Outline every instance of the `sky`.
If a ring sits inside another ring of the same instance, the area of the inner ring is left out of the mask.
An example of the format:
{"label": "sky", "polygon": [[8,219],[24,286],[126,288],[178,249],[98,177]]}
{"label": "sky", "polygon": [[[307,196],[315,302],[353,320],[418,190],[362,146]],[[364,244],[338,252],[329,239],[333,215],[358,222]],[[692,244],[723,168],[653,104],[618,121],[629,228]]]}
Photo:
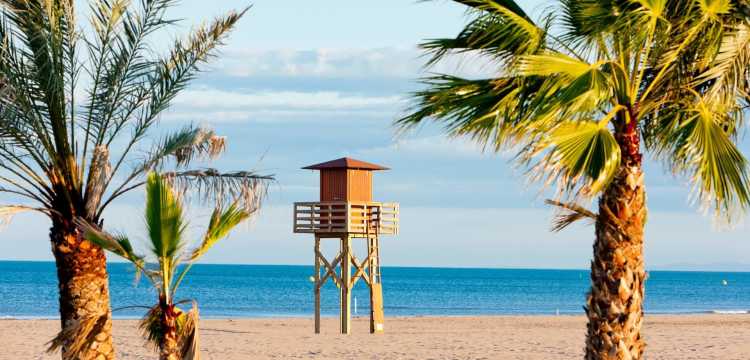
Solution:
{"label": "sky", "polygon": [[[220,55],[162,117],[163,132],[193,123],[212,127],[228,138],[228,151],[214,166],[224,170],[252,169],[277,176],[263,209],[253,221],[219,244],[201,261],[209,263],[269,264],[312,264],[314,239],[309,235],[292,233],[292,203],[318,200],[318,174],[300,167],[345,156],[385,165],[393,169],[374,175],[374,199],[380,201],[395,201],[401,203],[401,234],[381,240],[382,263],[386,266],[490,267],[511,268],[588,268],[594,235],[591,225],[579,224],[561,233],[549,232],[552,210],[544,204],[537,185],[527,183],[522,170],[509,163],[509,155],[485,153],[466,139],[446,140],[435,125],[399,136],[390,124],[408,109],[407,93],[421,88],[416,79],[426,74],[417,44],[427,38],[455,36],[467,18],[462,6],[446,1],[350,1],[338,0],[283,2],[272,0],[257,0],[231,36]],[[645,246],[648,269],[750,270],[750,229],[745,224],[729,230],[713,226],[711,216],[702,215],[690,202],[690,186],[685,178],[674,178],[661,164],[649,159],[646,164],[649,213]],[[49,221],[39,214],[20,214],[0,231],[0,259],[23,260],[52,260],[48,238]],[[128,196],[105,212],[105,227],[135,235],[136,239],[143,241],[142,192]],[[222,12],[246,5],[240,1],[215,1],[208,10],[203,1],[185,0],[171,13],[184,24],[159,38],[164,41]],[[429,70],[462,74],[482,74],[492,70],[472,59],[461,59]],[[193,207],[192,232],[197,233],[207,221],[205,209]],[[537,14],[547,3],[520,1],[531,14]],[[334,242],[323,245],[329,253],[335,246]],[[741,150],[750,153],[747,140]]]}

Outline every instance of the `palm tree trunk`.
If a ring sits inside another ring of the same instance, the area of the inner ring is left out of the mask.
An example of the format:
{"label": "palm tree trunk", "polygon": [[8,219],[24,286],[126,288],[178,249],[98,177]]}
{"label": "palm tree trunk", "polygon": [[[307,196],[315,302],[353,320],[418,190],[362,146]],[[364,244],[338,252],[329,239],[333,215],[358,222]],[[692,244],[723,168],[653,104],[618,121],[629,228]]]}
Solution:
{"label": "palm tree trunk", "polygon": [[[112,327],[105,253],[102,249],[84,240],[71,221],[55,220],[50,231],[50,237],[56,262],[59,285],[59,293],[61,324],[63,329],[75,328],[79,330],[65,333],[70,339],[63,339],[62,354],[63,360],[110,360],[115,358],[111,331]],[[81,348],[81,344],[85,344],[81,351],[75,351],[76,348]]]}
{"label": "palm tree trunk", "polygon": [[645,193],[638,130],[633,125],[624,125],[615,135],[622,152],[622,162],[618,173],[601,198],[599,204],[599,213],[596,223],[596,240],[593,248],[594,258],[591,264],[591,289],[587,298],[586,312],[588,317],[588,329],[585,360],[622,360],[626,359],[639,360],[643,358],[645,343],[641,335],[643,312],[644,285],[646,277],[643,258],[643,239],[646,214]]}
{"label": "palm tree trunk", "polygon": [[161,315],[162,313],[161,327],[164,334],[162,342],[160,345],[160,360],[180,360],[179,351],[177,329],[177,318],[179,315],[175,310],[175,306],[171,304],[167,304],[164,300],[160,300],[161,305]]}

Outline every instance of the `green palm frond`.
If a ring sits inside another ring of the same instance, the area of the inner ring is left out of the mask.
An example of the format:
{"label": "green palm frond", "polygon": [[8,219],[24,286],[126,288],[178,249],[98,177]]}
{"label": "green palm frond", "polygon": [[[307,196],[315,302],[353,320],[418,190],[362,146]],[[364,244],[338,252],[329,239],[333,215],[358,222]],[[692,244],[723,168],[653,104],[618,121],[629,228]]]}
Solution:
{"label": "green palm frond", "polygon": [[417,101],[412,113],[396,121],[395,125],[403,132],[416,127],[426,120],[438,121],[451,136],[468,136],[487,148],[498,150],[501,146],[511,143],[523,133],[523,120],[533,112],[530,108],[533,95],[543,85],[541,80],[530,78],[504,78],[473,80],[445,75],[441,75],[423,80],[428,88],[413,95]]}
{"label": "green palm frond", "polygon": [[732,5],[730,0],[698,0],[697,3],[702,13],[706,17],[716,19],[718,20],[718,17],[723,14],[727,14],[731,9]]}
{"label": "green palm frond", "polygon": [[[160,169],[169,160],[174,160],[175,170],[184,169],[194,158],[218,155],[224,148],[225,141],[210,130],[189,127],[151,146],[153,150],[141,163],[133,153],[144,148],[161,114],[214,56],[217,49],[247,10],[234,11],[194,30],[182,40],[175,41],[167,52],[155,51],[151,35],[177,21],[167,17],[167,12],[177,0],[111,0],[90,2],[90,31],[83,31],[76,26],[74,1],[43,1],[1,0],[0,5],[0,153],[0,191],[26,197],[53,211],[48,214],[71,219],[79,215],[96,224],[107,206],[116,198],[144,184],[147,172]],[[118,144],[116,153],[110,146],[114,143]],[[133,164],[126,175],[119,174]]]}
{"label": "green palm frond", "polygon": [[518,74],[522,76],[541,76],[560,75],[570,80],[576,79],[592,69],[592,65],[583,61],[576,59],[564,54],[556,52],[548,52],[542,54],[522,56],[517,67]]}
{"label": "green palm frond", "polygon": [[533,108],[538,109],[536,118],[529,118],[546,128],[555,127],[549,121],[566,117],[581,118],[587,118],[604,104],[612,100],[615,82],[610,72],[618,68],[610,64],[599,62],[590,64],[563,54],[550,52],[542,55],[523,56],[516,68],[520,77],[545,78],[545,83],[535,95]]}
{"label": "green palm frond", "polygon": [[559,90],[559,92],[549,99],[550,108],[554,109],[559,106],[563,113],[569,114],[574,113],[580,113],[584,114],[596,111],[609,102],[612,101],[613,89],[609,74],[598,68],[592,68],[576,78],[568,84],[563,85]]}
{"label": "green palm frond", "polygon": [[748,66],[750,66],[750,25],[741,22],[732,29],[728,29],[722,37],[718,53],[706,54],[708,66],[695,80],[695,87],[705,83],[710,87],[709,94],[713,97],[719,97],[718,101],[730,101],[735,97],[748,98],[747,90],[748,86]]}
{"label": "green palm frond", "polygon": [[688,111],[689,115],[676,131],[682,140],[675,149],[673,163],[677,172],[686,172],[692,174],[698,197],[704,206],[712,208],[716,211],[731,213],[734,205],[738,205],[744,210],[750,203],[750,179],[748,175],[748,162],[729,136],[727,125],[732,123],[732,119],[727,117],[727,113],[716,110],[723,108],[714,104],[699,102],[696,108]]}
{"label": "green palm frond", "polygon": [[[438,74],[423,82],[426,88],[411,94],[414,102],[407,115],[394,122],[399,131],[414,129],[428,121],[442,125],[449,136],[465,136],[494,151],[513,150],[519,153],[514,159],[529,168],[532,179],[540,180],[546,186],[556,184],[568,197],[594,196],[606,189],[625,155],[629,164],[642,162],[640,151],[634,149],[642,137],[646,149],[673,166],[674,172],[691,174],[701,201],[711,203],[717,214],[728,214],[732,208],[750,209],[746,160],[736,145],[743,126],[743,108],[749,102],[750,35],[747,6],[727,0],[668,1],[664,0],[561,0],[558,6],[545,11],[535,23],[515,2],[459,0],[475,15],[457,37],[428,42],[427,52],[434,57],[427,67],[456,51],[469,51],[495,62],[497,78],[476,80]],[[710,105],[712,115],[708,117],[694,100],[695,96]],[[623,152],[615,138],[627,140],[628,152]],[[488,36],[494,29],[503,29],[505,37]],[[567,219],[578,219],[578,214],[568,214]]]}
{"label": "green palm frond", "polygon": [[87,138],[91,140],[92,146],[109,145],[130,120],[134,111],[146,102],[147,91],[143,87],[153,67],[153,61],[145,56],[148,51],[146,37],[157,30],[175,22],[164,17],[166,10],[174,4],[175,0],[148,0],[141,3],[142,14],[136,14],[130,7],[130,1],[114,1],[110,3],[102,3],[93,10],[92,25],[97,31],[99,42],[92,45],[95,73],[95,82],[91,89],[90,102],[87,106],[89,124]]}
{"label": "green palm frond", "polygon": [[145,271],[145,260],[143,256],[136,254],[129,238],[121,234],[110,234],[98,228],[82,218],[78,218],[75,223],[83,233],[85,239],[118,256],[134,264],[138,272]]}
{"label": "green palm frond", "polygon": [[242,222],[250,217],[249,213],[237,205],[237,203],[234,203],[225,209],[217,208],[213,211],[208,227],[201,243],[190,255],[190,261],[195,261],[202,256],[214,245],[220,240],[226,237],[230,231]]}
{"label": "green palm frond", "polygon": [[620,163],[621,152],[620,148],[611,132],[607,128],[605,122],[567,122],[554,129],[547,142],[542,142],[536,152],[548,151],[539,165],[540,172],[534,176],[546,176],[548,182],[557,182],[561,189],[570,189],[576,186],[582,186],[584,196],[594,196],[600,193],[610,182],[618,170]]}
{"label": "green palm frond", "polygon": [[519,54],[532,54],[543,48],[545,44],[546,30],[537,26],[514,1],[477,0],[473,1],[460,1],[480,10],[475,18],[454,38],[434,39],[421,44],[421,47],[432,54],[429,64],[438,62],[450,52],[456,52],[479,51],[483,53],[502,60],[510,59]]}
{"label": "green palm frond", "polygon": [[[498,12],[504,13],[507,11],[513,13],[514,15],[525,19],[531,22],[531,19],[519,5],[514,0],[454,0],[454,1],[473,8],[493,13]],[[499,7],[503,10],[498,10]]]}
{"label": "green palm frond", "polygon": [[185,244],[183,236],[186,228],[182,206],[176,194],[161,176],[155,172],[148,175],[146,187],[146,208],[145,217],[147,229],[153,252],[162,264],[170,271],[177,265],[178,254]]}
{"label": "green palm frond", "polygon": [[[139,117],[133,121],[133,137],[113,168],[113,174],[118,172],[134,145],[141,141],[158,119],[158,115],[169,106],[176,95],[185,88],[201,69],[201,65],[207,62],[214,54],[215,49],[222,44],[229,32],[248,9],[238,12],[232,12],[195,31],[185,41],[176,41],[170,55],[156,62],[151,73],[146,76],[143,91],[139,92],[145,99]],[[192,154],[208,154],[212,156],[218,155],[224,149],[224,140],[208,131],[199,131],[194,128],[188,128],[169,137],[157,145],[149,157],[136,166],[125,179],[102,204],[100,212],[115,199],[125,193],[144,184],[144,182],[137,182],[140,176],[153,169],[170,156],[175,156],[179,165],[186,165],[192,158]],[[184,141],[192,135],[192,142]],[[193,146],[183,146],[191,143]]]}
{"label": "green palm frond", "polygon": [[613,27],[618,17],[616,11],[628,5],[628,1],[598,0],[562,0],[560,5],[562,24],[569,41],[574,42],[578,38],[591,41],[605,33]]}

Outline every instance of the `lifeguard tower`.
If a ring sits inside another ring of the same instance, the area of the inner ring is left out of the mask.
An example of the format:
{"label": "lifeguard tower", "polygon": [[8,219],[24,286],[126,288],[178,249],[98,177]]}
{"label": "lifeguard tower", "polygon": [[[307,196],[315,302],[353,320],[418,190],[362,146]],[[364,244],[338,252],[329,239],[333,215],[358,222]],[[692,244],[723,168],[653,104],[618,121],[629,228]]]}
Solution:
{"label": "lifeguard tower", "polygon": [[[315,333],[320,333],[320,296],[321,288],[329,278],[340,288],[340,330],[342,334],[349,334],[351,329],[351,292],[356,283],[361,279],[367,284],[370,290],[370,333],[382,333],[384,321],[379,250],[379,239],[381,235],[396,235],[398,231],[398,204],[376,202],[372,201],[372,179],[373,171],[389,170],[385,167],[349,158],[342,158],[302,168],[320,171],[320,202],[298,202],[294,204],[294,233],[311,233],[315,235],[314,254],[314,272]],[[340,239],[339,253],[330,262],[321,252],[321,239]],[[367,256],[360,262],[352,250],[352,242],[358,239],[366,240]]]}

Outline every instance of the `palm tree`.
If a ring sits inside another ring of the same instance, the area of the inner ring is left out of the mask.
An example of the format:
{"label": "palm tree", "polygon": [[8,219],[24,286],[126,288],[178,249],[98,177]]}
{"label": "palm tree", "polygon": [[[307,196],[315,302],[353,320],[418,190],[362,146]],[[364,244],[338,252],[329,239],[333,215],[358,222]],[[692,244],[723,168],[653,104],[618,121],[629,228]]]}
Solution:
{"label": "palm tree", "polygon": [[143,184],[145,175],[153,169],[171,169],[164,175],[184,191],[196,187],[200,196],[217,200],[239,195],[244,198],[243,206],[254,207],[270,178],[247,171],[223,173],[213,169],[193,170],[186,168],[196,159],[214,158],[223,152],[226,142],[209,129],[190,126],[157,140],[150,136],[157,128],[161,114],[200,71],[246,11],[232,12],[194,30],[182,40],[176,40],[166,52],[156,51],[150,39],[155,34],[172,26],[177,22],[165,16],[176,0],[94,0],[90,2],[90,27],[84,30],[77,26],[73,0],[0,0],[0,90],[0,190],[20,204],[1,208],[0,213],[7,215],[26,210],[41,211],[51,219],[50,237],[58,274],[62,333],[55,343],[62,346],[63,359],[113,359],[109,297],[105,254],[101,249],[82,238],[73,220],[80,217],[101,227],[102,213],[113,201]]}
{"label": "palm tree", "polygon": [[234,203],[225,208],[216,206],[201,242],[194,250],[186,252],[187,242],[185,238],[185,232],[188,225],[185,220],[182,201],[166,180],[156,173],[152,173],[147,177],[145,219],[150,242],[151,266],[144,256],[137,255],[129,239],[123,235],[112,235],[101,230],[81,218],[77,222],[84,231],[84,237],[104,249],[131,262],[136,268],[137,274],[143,274],[157,291],[158,297],[157,304],[150,308],[142,320],[140,326],[147,338],[157,346],[160,352],[160,360],[198,359],[197,329],[198,311],[195,301],[191,312],[185,312],[176,305],[186,301],[176,301],[175,295],[177,290],[194,263],[221,239],[227,236],[232,229],[252,214]]}
{"label": "palm tree", "polygon": [[[490,78],[465,78],[438,73],[423,80],[427,88],[414,94],[414,109],[395,123],[402,131],[431,120],[443,125],[448,135],[469,137],[492,151],[517,150],[516,161],[529,169],[530,176],[546,185],[556,185],[557,198],[549,203],[560,206],[561,213],[553,225],[558,230],[581,218],[595,221],[591,285],[585,309],[588,319],[585,359],[642,359],[645,345],[642,336],[644,283],[643,238],[646,215],[646,197],[642,164],[642,150],[667,164],[676,175],[686,175],[694,185],[695,197],[700,205],[727,220],[749,207],[748,162],[736,146],[744,109],[748,104],[748,66],[750,62],[750,7],[744,2],[724,0],[562,0],[535,21],[513,0],[457,0],[469,7],[472,19],[456,37],[426,41],[422,47],[431,54],[430,65],[456,54],[486,59],[497,68]],[[581,201],[598,199],[598,212],[588,210]]]}

